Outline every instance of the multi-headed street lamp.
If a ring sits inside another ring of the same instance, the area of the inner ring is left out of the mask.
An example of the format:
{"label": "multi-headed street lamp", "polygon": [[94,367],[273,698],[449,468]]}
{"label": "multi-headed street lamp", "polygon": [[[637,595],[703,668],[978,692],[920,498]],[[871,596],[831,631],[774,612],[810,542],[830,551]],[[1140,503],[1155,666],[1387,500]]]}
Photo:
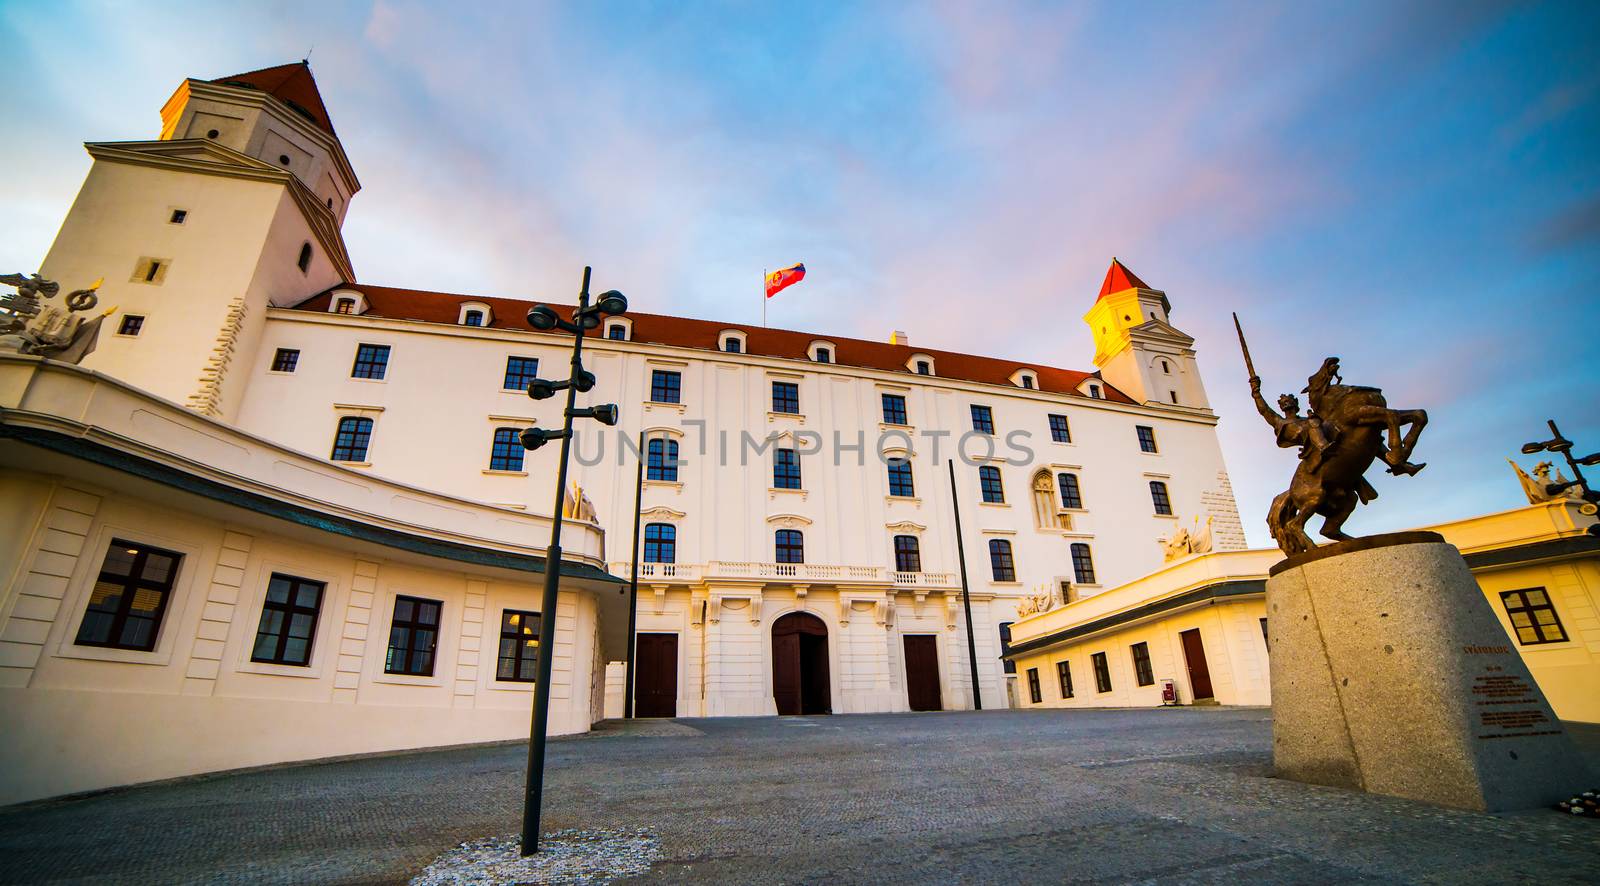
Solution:
{"label": "multi-headed street lamp", "polygon": [[[1592,487],[1582,473],[1581,466],[1591,466],[1600,465],[1600,451],[1577,459],[1572,456],[1573,441],[1563,437],[1553,420],[1546,420],[1552,434],[1552,439],[1527,443],[1520,449],[1525,455],[1548,451],[1558,453],[1564,457],[1573,473],[1575,479],[1562,483],[1545,484],[1544,493],[1551,496],[1561,495],[1575,487],[1579,490],[1581,499],[1586,503],[1586,512],[1592,514],[1600,507],[1600,492]],[[1600,522],[1589,526],[1588,534],[1600,536]]]}
{"label": "multi-headed street lamp", "polygon": [[547,549],[540,621],[538,671],[535,689],[525,791],[521,853],[524,857],[537,853],[543,780],[561,552],[560,538],[563,522],[569,454],[574,418],[591,418],[611,427],[618,421],[618,407],[614,404],[576,408],[576,393],[592,390],[596,377],[582,367],[581,354],[585,331],[599,328],[602,315],[620,315],[628,309],[625,296],[614,290],[603,293],[592,306],[589,291],[591,268],[585,266],[579,300],[571,321],[564,320],[550,307],[540,304],[529,310],[527,320],[534,329],[542,331],[562,330],[574,335],[569,378],[561,381],[532,380],[527,395],[536,400],[548,399],[561,389],[567,392],[562,431],[528,428],[521,433],[521,444],[527,449],[536,450],[552,439],[561,439],[552,522],[552,535]]}

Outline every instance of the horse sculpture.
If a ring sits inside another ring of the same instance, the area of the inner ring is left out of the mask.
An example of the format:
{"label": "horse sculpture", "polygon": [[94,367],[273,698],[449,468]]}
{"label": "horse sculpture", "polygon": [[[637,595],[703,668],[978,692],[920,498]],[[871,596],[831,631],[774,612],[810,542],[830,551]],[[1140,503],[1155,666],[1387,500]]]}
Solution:
{"label": "horse sculpture", "polygon": [[1310,414],[1299,416],[1297,397],[1285,394],[1279,400],[1283,415],[1272,410],[1260,393],[1261,380],[1255,373],[1241,327],[1239,336],[1257,409],[1276,431],[1280,448],[1300,446],[1300,460],[1288,490],[1277,496],[1269,509],[1268,525],[1281,550],[1292,556],[1317,547],[1305,530],[1310,517],[1319,514],[1325,517],[1319,533],[1327,539],[1344,540],[1352,538],[1341,529],[1358,504],[1372,501],[1378,494],[1362,476],[1375,460],[1383,460],[1391,474],[1414,475],[1425,466],[1408,461],[1427,420],[1424,409],[1390,410],[1379,388],[1342,384],[1339,357],[1327,357],[1302,391],[1309,396]]}

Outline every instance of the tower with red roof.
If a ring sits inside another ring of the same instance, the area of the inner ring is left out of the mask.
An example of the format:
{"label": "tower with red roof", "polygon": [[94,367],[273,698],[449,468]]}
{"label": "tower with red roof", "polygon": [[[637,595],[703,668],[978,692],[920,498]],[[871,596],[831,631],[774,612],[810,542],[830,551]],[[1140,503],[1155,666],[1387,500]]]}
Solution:
{"label": "tower with red roof", "polygon": [[1083,319],[1091,328],[1096,347],[1094,361],[1106,381],[1141,404],[1209,410],[1209,403],[1199,373],[1193,348],[1194,339],[1170,324],[1170,303],[1165,293],[1150,287],[1118,259],[1113,258],[1094,304]]}
{"label": "tower with red roof", "polygon": [[303,61],[217,78],[184,80],[161,109],[161,130],[154,140],[86,143],[93,165],[40,270],[44,276],[75,288],[103,276],[100,301],[117,309],[98,345],[83,363],[212,417],[233,418],[245,383],[240,365],[253,365],[268,308],[292,305],[355,275],[340,230],[349,202],[361,186],[333,126],[308,63]]}

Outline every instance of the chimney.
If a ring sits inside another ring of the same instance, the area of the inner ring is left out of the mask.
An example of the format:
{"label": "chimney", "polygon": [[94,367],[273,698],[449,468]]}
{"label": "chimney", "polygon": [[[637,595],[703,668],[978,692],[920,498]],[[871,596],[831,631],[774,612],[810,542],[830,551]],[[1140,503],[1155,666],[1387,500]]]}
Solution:
{"label": "chimney", "polygon": [[909,337],[905,331],[897,330],[891,332],[890,343],[896,345],[910,346]]}

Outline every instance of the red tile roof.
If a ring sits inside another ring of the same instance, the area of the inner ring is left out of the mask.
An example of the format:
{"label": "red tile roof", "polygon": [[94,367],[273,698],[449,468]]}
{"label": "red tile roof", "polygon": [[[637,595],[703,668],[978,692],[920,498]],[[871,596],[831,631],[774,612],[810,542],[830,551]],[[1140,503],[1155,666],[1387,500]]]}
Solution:
{"label": "red tile roof", "polygon": [[1110,294],[1135,288],[1152,289],[1118,260],[1114,258],[1108,270],[1097,299],[1105,297]]}
{"label": "red tile roof", "polygon": [[[729,329],[744,332],[746,354],[806,360],[811,342],[826,340],[834,344],[833,363],[911,374],[907,364],[913,354],[926,354],[934,358],[937,377],[1010,386],[1010,377],[1019,369],[1033,369],[1041,391],[1082,396],[1076,389],[1086,379],[1099,374],[964,354],[826,335],[629,311],[625,316],[632,321],[632,341],[720,351],[719,333]],[[360,284],[335,287],[363,292],[367,302],[366,316],[457,325],[462,303],[479,302],[489,305],[492,312],[490,327],[531,332],[525,314],[535,303],[524,300],[475,296]],[[298,310],[327,312],[334,290],[328,290],[293,307]],[[1102,381],[1105,399],[1126,404],[1134,401]],[[550,304],[560,315],[570,320],[573,306]],[[604,325],[588,334],[603,336]]]}
{"label": "red tile roof", "polygon": [[307,62],[301,61],[215,79],[212,83],[258,89],[282,101],[292,109],[302,114],[331,135],[335,133],[329,116]]}

